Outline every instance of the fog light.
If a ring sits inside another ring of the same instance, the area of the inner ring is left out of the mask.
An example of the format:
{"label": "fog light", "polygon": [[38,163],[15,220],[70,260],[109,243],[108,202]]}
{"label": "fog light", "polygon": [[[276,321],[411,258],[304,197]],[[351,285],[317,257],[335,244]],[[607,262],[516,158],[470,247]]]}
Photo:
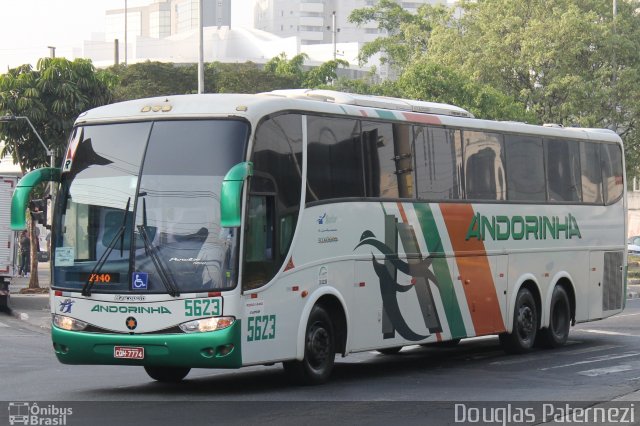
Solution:
{"label": "fog light", "polygon": [[227,355],[232,352],[234,348],[234,344],[229,344],[225,345],[222,345],[217,347],[217,355],[218,357],[222,357]]}

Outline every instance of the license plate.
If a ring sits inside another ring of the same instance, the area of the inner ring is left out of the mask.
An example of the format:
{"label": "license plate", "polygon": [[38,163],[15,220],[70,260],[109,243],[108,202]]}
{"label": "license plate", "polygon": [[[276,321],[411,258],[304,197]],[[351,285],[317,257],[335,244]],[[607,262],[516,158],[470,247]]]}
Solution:
{"label": "license plate", "polygon": [[114,358],[131,359],[144,359],[144,347],[130,347],[114,346]]}

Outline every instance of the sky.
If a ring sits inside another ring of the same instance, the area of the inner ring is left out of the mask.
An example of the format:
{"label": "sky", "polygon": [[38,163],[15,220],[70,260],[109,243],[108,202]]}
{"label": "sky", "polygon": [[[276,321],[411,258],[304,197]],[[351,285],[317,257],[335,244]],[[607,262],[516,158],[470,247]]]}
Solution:
{"label": "sky", "polygon": [[[72,57],[72,49],[81,47],[83,40],[90,40],[92,33],[102,33],[105,29],[105,10],[124,8],[124,0],[0,0],[0,73],[6,72],[8,66],[13,67],[26,63],[36,64],[38,58],[49,56],[48,46],[56,46],[56,56]],[[232,0],[232,25],[242,25],[246,23],[249,0]],[[154,0],[127,0],[128,7],[133,7],[151,4]]]}

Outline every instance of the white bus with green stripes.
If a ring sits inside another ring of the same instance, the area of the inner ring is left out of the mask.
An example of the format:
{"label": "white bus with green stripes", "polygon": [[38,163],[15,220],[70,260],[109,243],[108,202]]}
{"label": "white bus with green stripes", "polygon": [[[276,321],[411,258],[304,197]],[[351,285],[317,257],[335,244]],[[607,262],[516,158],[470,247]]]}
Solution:
{"label": "white bus with green stripes", "polygon": [[61,168],[35,170],[22,179],[13,199],[13,228],[23,229],[25,205],[32,187],[46,180],[59,183],[52,227],[52,340],[56,356],[62,363],[142,366],[154,380],[181,381],[192,368],[229,368],[282,362],[286,371],[302,383],[322,383],[330,376],[336,355],[375,350],[391,355],[406,346],[442,343],[495,334],[508,352],[522,353],[537,345],[554,348],[566,343],[571,325],[612,316],[625,308],[626,206],[623,146],[614,131],[479,120],[461,108],[442,104],[315,90],[287,90],[253,95],[220,94],[175,96],[130,101],[93,109],[77,118]]}

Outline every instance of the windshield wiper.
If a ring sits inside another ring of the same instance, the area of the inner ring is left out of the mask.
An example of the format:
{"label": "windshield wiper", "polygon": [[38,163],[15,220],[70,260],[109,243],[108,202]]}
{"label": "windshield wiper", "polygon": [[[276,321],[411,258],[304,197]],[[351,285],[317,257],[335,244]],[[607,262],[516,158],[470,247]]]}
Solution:
{"label": "windshield wiper", "polygon": [[163,284],[171,296],[176,297],[180,296],[179,291],[172,278],[171,274],[166,271],[158,254],[151,242],[146,231],[146,224],[138,225],[138,229],[143,241],[146,250],[150,256],[153,263]]}
{"label": "windshield wiper", "polygon": [[82,289],[82,295],[87,297],[91,295],[91,289],[94,283],[92,280],[100,271],[106,262],[110,254],[114,248],[119,238],[121,238],[121,257],[123,253],[124,236],[126,227],[127,212],[128,213],[130,205],[131,197],[129,197],[126,204],[124,212],[122,224],[98,261],[90,273]]}

